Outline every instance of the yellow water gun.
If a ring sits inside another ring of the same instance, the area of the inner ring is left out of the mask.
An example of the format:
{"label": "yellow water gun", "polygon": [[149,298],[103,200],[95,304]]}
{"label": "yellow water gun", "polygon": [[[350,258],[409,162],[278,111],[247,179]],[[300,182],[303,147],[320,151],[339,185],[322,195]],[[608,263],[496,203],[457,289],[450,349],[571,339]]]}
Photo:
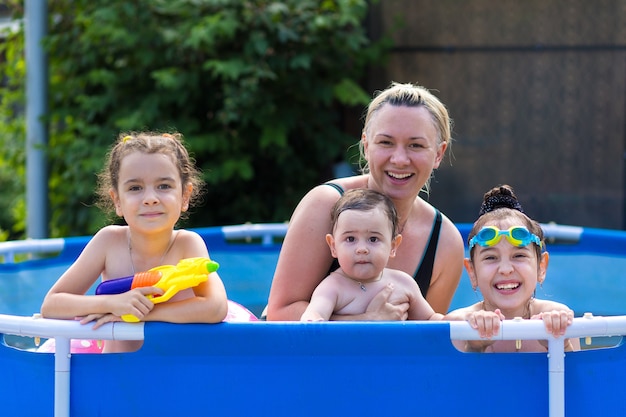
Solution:
{"label": "yellow water gun", "polygon": [[[153,286],[161,289],[165,292],[159,296],[148,295],[147,297],[155,304],[167,301],[177,293],[182,290],[194,287],[208,280],[208,275],[213,272],[217,271],[219,264],[211,259],[203,257],[197,257],[195,258],[186,258],[179,261],[177,265],[165,265],[156,267],[144,272],[137,273],[132,276],[109,280],[101,283],[96,289],[96,295],[105,294],[117,294],[125,292],[135,288]],[[130,314],[121,316],[125,322],[138,322],[139,320],[136,316]]]}

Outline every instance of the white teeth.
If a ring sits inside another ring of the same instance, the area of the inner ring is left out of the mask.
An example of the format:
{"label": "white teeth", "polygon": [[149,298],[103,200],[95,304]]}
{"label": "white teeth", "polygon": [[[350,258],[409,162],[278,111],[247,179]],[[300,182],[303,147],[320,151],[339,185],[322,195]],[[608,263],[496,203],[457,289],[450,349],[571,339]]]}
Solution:
{"label": "white teeth", "polygon": [[518,288],[520,284],[518,283],[507,283],[505,284],[500,284],[496,285],[496,288],[500,290],[509,290]]}
{"label": "white teeth", "polygon": [[409,173],[405,174],[395,174],[397,173],[388,172],[388,175],[394,178],[399,179],[403,179],[411,176],[412,174]]}

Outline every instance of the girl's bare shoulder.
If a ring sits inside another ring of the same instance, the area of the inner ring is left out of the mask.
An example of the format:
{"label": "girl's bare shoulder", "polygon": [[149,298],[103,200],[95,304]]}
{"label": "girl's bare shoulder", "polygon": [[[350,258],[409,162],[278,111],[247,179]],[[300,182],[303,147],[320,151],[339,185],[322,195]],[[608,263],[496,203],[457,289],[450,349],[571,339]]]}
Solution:
{"label": "girl's bare shoulder", "polygon": [[482,302],[478,302],[469,306],[459,308],[450,312],[444,316],[444,320],[465,320],[467,315],[468,314],[477,312],[483,310]]}
{"label": "girl's bare shoulder", "polygon": [[179,229],[173,232],[175,235],[175,242],[170,251],[168,257],[171,256],[179,258],[206,257],[209,255],[206,243],[202,237],[195,231],[183,229]]}
{"label": "girl's bare shoulder", "polygon": [[562,303],[550,300],[538,299],[534,299],[531,309],[532,314],[536,314],[549,311],[556,310],[572,310],[568,306]]}
{"label": "girl's bare shoulder", "polygon": [[184,229],[179,229],[173,232],[177,234],[176,239],[178,241],[188,241],[195,242],[199,240],[203,240],[203,239],[199,233],[195,231]]}
{"label": "girl's bare shoulder", "polygon": [[94,235],[91,241],[95,243],[120,244],[124,242],[128,243],[128,226],[110,225],[102,228]]}

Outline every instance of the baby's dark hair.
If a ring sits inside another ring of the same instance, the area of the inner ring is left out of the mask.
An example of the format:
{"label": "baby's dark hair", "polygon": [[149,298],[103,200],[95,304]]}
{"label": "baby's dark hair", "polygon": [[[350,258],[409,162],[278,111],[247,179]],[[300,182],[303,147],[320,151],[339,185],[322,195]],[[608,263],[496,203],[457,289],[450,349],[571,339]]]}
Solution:
{"label": "baby's dark hair", "polygon": [[[525,226],[529,231],[537,236],[545,246],[543,230],[538,222],[530,218],[526,215],[511,186],[505,184],[493,188],[484,194],[483,200],[479,212],[479,217],[475,222],[468,236],[468,242],[486,225],[512,218],[517,218],[521,225]],[[542,248],[535,244],[538,257],[540,257]],[[473,247],[469,256],[473,254]]]}
{"label": "baby's dark hair", "polygon": [[376,208],[381,207],[386,214],[391,224],[392,239],[398,234],[398,216],[394,203],[385,195],[376,191],[368,189],[353,189],[345,192],[340,199],[336,202],[331,211],[331,230],[335,230],[338,217],[343,212],[349,210],[368,211]]}
{"label": "baby's dark hair", "polygon": [[[116,142],[111,148],[106,157],[105,166],[98,176],[97,205],[104,211],[108,213],[114,213],[115,207],[109,193],[111,189],[117,190],[119,183],[119,174],[121,163],[124,157],[134,152],[141,152],[147,154],[161,154],[168,155],[178,170],[183,187],[188,184],[192,184],[192,191],[189,197],[189,208],[199,202],[205,184],[201,177],[200,171],[196,168],[194,159],[189,154],[183,142],[182,133],[131,132],[119,134]],[[181,218],[185,218],[187,213],[181,213]]]}

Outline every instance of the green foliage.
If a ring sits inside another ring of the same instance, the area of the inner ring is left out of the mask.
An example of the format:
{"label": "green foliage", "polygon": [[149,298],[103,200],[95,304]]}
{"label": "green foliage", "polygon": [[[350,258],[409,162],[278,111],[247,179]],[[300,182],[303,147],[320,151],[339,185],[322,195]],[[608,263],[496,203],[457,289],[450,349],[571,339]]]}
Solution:
{"label": "green foliage", "polygon": [[[50,65],[50,138],[49,142],[51,225],[52,235],[93,234],[102,224],[102,214],[92,205],[97,171],[101,169],[106,151],[121,130],[181,131],[208,184],[204,207],[196,208],[186,227],[287,220],[298,201],[311,186],[327,179],[332,165],[358,138],[343,133],[339,125],[342,108],[355,106],[362,110],[371,97],[358,85],[369,63],[380,61],[385,46],[372,44],[366,37],[363,20],[367,12],[367,0],[139,0],[131,2],[113,2],[101,0],[56,0],[49,2],[50,26],[46,43]],[[14,111],[23,107],[24,87],[23,37],[20,33],[10,37],[3,46],[7,61],[0,68],[8,77],[0,92],[0,143],[12,148],[0,165],[0,184],[15,180],[14,190],[23,188],[23,175],[3,177],[5,163],[13,170],[24,165],[23,116]],[[14,205],[18,206],[23,196],[16,192]],[[18,214],[12,224],[24,224]]]}

